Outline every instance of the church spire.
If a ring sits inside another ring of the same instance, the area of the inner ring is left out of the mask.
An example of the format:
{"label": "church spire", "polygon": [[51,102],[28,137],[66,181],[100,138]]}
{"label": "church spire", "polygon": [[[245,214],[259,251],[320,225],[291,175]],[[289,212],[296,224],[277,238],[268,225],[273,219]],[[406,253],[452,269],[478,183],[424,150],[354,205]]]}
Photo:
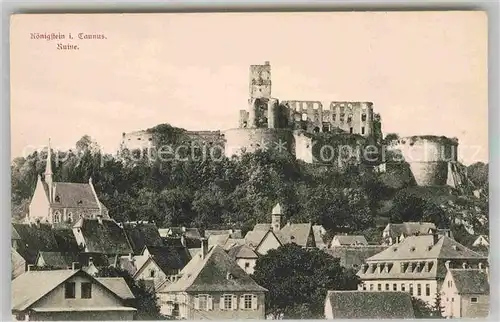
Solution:
{"label": "church spire", "polygon": [[50,142],[50,138],[49,138],[47,155],[46,166],[44,177],[45,181],[48,186],[49,192],[49,197],[52,202],[52,193],[53,183],[52,174],[53,176],[52,169],[51,146]]}

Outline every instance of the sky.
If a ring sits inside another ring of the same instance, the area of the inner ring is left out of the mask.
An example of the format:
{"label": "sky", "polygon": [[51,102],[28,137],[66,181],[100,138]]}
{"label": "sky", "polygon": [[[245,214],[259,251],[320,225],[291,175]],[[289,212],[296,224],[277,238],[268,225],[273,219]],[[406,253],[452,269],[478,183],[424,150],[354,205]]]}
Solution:
{"label": "sky", "polygon": [[[484,12],[455,12],[329,13],[254,13],[128,14],[16,15],[11,20],[11,159],[47,145],[49,136],[54,149],[70,149],[85,133],[95,139],[105,151],[112,152],[118,148],[122,133],[150,128],[163,122],[191,130],[223,130],[238,127],[239,109],[246,109],[249,92],[249,65],[271,61],[272,96],[282,100],[373,101],[375,113],[381,113],[383,133],[406,135],[442,135],[459,138],[459,159],[467,164],[488,160],[487,17]],[[31,33],[61,33],[67,35],[65,40],[31,39]],[[105,35],[106,39],[78,39],[78,33]],[[77,45],[79,50],[57,50],[57,43]],[[67,39],[70,32],[74,39]]]}

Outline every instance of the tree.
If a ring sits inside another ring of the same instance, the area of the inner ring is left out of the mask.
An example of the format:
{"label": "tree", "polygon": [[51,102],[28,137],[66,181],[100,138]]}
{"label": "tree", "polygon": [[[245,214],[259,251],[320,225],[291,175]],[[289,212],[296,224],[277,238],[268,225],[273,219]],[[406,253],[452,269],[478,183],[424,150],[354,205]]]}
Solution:
{"label": "tree", "polygon": [[129,304],[137,309],[136,320],[162,320],[166,319],[160,314],[160,307],[158,304],[158,299],[155,293],[146,287],[143,280],[137,282],[132,278],[128,272],[115,267],[111,267],[101,268],[96,277],[123,277],[135,298],[133,301]]}
{"label": "tree", "polygon": [[270,314],[277,318],[291,319],[296,318],[323,318],[324,306],[324,299],[328,290],[355,290],[360,282],[354,271],[346,269],[340,265],[338,260],[325,252],[316,249],[312,250],[306,250],[293,243],[287,244],[269,252],[257,260],[253,277],[257,283],[270,291],[266,296],[266,314]]}
{"label": "tree", "polygon": [[429,318],[433,317],[433,309],[427,303],[420,299],[415,297],[411,297],[415,318]]}
{"label": "tree", "polygon": [[439,291],[436,293],[434,305],[432,306],[432,310],[431,314],[433,318],[443,318],[442,311],[443,309],[441,301],[441,295]]}

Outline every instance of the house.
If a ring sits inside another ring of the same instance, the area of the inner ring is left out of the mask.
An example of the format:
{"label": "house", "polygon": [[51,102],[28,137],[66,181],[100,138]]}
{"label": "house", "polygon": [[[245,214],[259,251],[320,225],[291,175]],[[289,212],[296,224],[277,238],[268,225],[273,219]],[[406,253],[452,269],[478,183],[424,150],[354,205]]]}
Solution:
{"label": "house", "polygon": [[224,235],[228,234],[230,238],[242,238],[242,234],[241,230],[237,229],[236,230],[232,229],[228,229],[226,230],[205,230],[204,235],[204,237],[208,239],[212,235]]}
{"label": "house", "polygon": [[484,235],[479,235],[475,240],[472,245],[472,246],[476,247],[481,246],[489,247],[489,240],[488,236]]}
{"label": "house", "polygon": [[276,249],[283,245],[277,236],[272,230],[267,230],[253,230],[248,232],[245,236],[245,244],[254,250],[257,254],[261,255],[265,255],[268,251],[272,249]]}
{"label": "house", "polygon": [[116,255],[127,255],[133,253],[133,249],[130,245],[124,230],[112,219],[106,219],[98,217],[97,219],[80,218],[73,227],[73,233],[80,248],[83,252],[105,254],[113,257]]}
{"label": "house", "polygon": [[410,294],[403,292],[380,292],[358,291],[328,291],[325,302],[325,318],[330,320],[335,319],[414,319],[415,317],[413,310],[411,298]]}
{"label": "house", "polygon": [[240,238],[236,239],[234,238],[230,238],[226,240],[226,242],[223,246],[223,247],[226,251],[236,246],[243,245],[247,244],[244,238]]}
{"label": "house", "polygon": [[316,244],[311,223],[287,223],[277,234],[282,244],[294,243],[304,248],[312,248],[316,247]]}
{"label": "house", "polygon": [[26,262],[24,258],[17,252],[15,248],[11,247],[11,280],[14,279],[25,272],[27,268]]}
{"label": "house", "polygon": [[134,280],[140,280],[151,281],[150,285],[153,285],[155,289],[165,282],[173,283],[173,280],[187,264],[191,258],[186,248],[169,246],[146,246],[141,253],[142,259],[138,259],[143,262],[137,265],[137,269],[133,276]]}
{"label": "house", "polygon": [[44,180],[39,176],[33,196],[29,206],[29,211],[26,222],[45,222],[55,225],[70,226],[81,218],[96,218],[99,216],[103,218],[109,219],[108,210],[100,201],[95,191],[91,177],[87,183],[54,182],[52,170],[52,152],[49,141],[47,154],[46,167],[44,175]]}
{"label": "house", "polygon": [[463,267],[477,267],[481,265],[485,266],[489,262],[487,258],[471,250],[448,237],[435,234],[431,235],[409,236],[398,244],[394,244],[381,252],[367,259],[358,272],[362,282],[358,290],[381,291],[399,291],[408,292],[413,296],[430,304],[434,303],[437,292],[440,290],[447,271],[445,263],[449,262],[450,268]]}
{"label": "house", "polygon": [[154,223],[142,222],[128,222],[121,225],[134,254],[140,254],[146,245],[155,246],[163,246],[163,241],[159,233],[158,229]]}
{"label": "house", "polygon": [[368,245],[364,246],[341,246],[330,248],[324,249],[325,252],[329,254],[333,257],[339,259],[340,265],[346,268],[352,268],[358,270],[365,262],[368,258],[375,255],[388,248],[388,246],[380,245]]}
{"label": "house", "polygon": [[428,234],[430,229],[435,230],[436,228],[435,223],[423,222],[406,222],[398,224],[389,223],[385,228],[382,233],[382,237],[385,243],[389,245],[403,241],[405,237],[416,235],[421,235]]}
{"label": "house", "polygon": [[20,224],[14,223],[12,226],[12,232],[16,231],[16,235],[21,238],[16,240],[17,251],[25,260],[27,265],[34,265],[39,251],[60,251],[60,247],[57,241],[52,228],[51,225],[39,223]]}
{"label": "house", "polygon": [[158,290],[158,294],[161,302],[161,310],[163,314],[174,316],[178,319],[198,320],[203,319],[221,320],[226,319],[265,319],[265,295],[266,289],[258,285],[220,246],[215,245],[208,252],[204,246],[198,255],[194,257],[182,271],[177,281]]}
{"label": "house", "polygon": [[258,257],[257,253],[248,246],[244,244],[240,245],[236,245],[228,250],[227,251],[229,256],[248,274],[253,274],[255,265]]}
{"label": "house", "polygon": [[335,235],[330,244],[330,248],[338,246],[366,246],[369,244],[368,243],[365,237],[361,235]]}
{"label": "house", "polygon": [[320,249],[328,248],[327,247],[327,245],[324,240],[326,232],[325,228],[321,225],[313,225],[313,230],[314,238],[316,243],[316,247]]}
{"label": "house", "polygon": [[18,320],[53,320],[57,321],[66,320],[99,320],[103,321],[110,320],[132,320],[136,311],[133,307],[126,306],[126,302],[134,297],[123,278],[113,278],[97,279],[81,270],[51,270],[47,271],[29,271],[21,275],[12,281],[11,288],[11,308],[13,316]]}
{"label": "house", "polygon": [[489,272],[481,266],[479,269],[448,269],[444,282],[441,288],[441,301],[443,316],[450,318],[488,318],[490,301],[489,300],[490,287],[489,282]]}

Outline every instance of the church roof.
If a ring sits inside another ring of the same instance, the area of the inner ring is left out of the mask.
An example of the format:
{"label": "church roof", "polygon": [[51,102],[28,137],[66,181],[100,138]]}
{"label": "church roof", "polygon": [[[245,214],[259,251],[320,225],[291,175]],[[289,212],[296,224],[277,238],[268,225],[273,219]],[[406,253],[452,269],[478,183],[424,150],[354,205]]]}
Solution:
{"label": "church roof", "polygon": [[96,198],[92,189],[91,185],[88,183],[78,183],[58,182],[54,182],[53,185],[53,191],[54,195],[51,204],[52,207],[70,208],[88,208],[99,209],[100,203]]}

